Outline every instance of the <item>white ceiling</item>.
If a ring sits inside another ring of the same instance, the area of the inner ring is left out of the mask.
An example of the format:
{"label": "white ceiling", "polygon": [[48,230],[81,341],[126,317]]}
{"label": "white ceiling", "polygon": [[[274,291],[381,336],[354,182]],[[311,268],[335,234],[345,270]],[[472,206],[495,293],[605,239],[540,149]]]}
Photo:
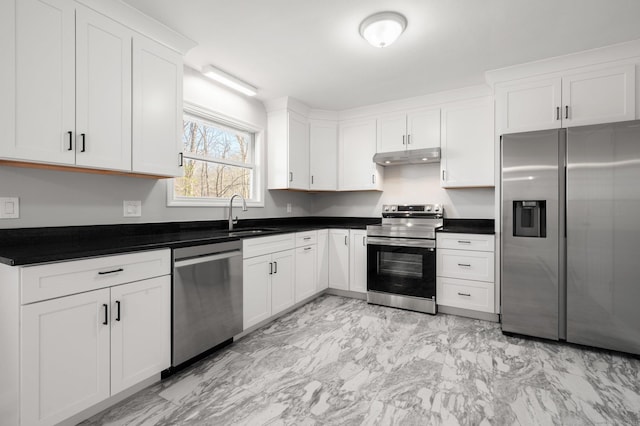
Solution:
{"label": "white ceiling", "polygon": [[[199,44],[186,55],[186,64],[199,70],[203,65],[210,64],[222,69],[259,88],[259,98],[265,100],[289,95],[314,108],[339,110],[484,83],[484,71],[640,38],[640,1],[634,0],[255,0],[122,0],[195,41]],[[407,30],[395,44],[383,49],[372,48],[358,34],[358,25],[368,15],[385,10],[394,10],[406,15],[408,22]]]}

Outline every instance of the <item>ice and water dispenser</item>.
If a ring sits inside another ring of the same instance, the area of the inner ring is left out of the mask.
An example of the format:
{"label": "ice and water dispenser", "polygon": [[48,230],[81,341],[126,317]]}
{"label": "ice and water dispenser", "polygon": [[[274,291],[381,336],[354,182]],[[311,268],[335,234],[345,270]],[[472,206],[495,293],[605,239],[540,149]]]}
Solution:
{"label": "ice and water dispenser", "polygon": [[513,201],[513,237],[523,237],[546,238],[546,201],[534,200],[524,200],[520,201]]}

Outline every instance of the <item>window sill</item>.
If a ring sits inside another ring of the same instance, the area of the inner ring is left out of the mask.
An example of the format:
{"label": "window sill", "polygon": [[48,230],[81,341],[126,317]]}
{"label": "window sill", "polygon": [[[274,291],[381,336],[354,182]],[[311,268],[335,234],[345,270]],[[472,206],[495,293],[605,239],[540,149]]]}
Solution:
{"label": "window sill", "polygon": [[[209,200],[196,199],[192,200],[168,200],[167,207],[214,207],[229,208],[229,200]],[[264,208],[264,201],[247,200],[246,204],[248,208]],[[242,203],[242,199],[235,199],[234,202],[234,207],[241,207]]]}

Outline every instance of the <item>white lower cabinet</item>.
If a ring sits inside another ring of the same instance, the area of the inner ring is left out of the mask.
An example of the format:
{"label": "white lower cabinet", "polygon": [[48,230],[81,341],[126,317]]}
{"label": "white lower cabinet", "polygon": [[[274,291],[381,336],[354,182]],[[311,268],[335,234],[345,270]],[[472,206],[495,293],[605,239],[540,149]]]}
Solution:
{"label": "white lower cabinet", "polygon": [[329,229],[329,288],[344,290],[349,290],[349,230],[343,229]]}
{"label": "white lower cabinet", "polygon": [[[62,421],[170,367],[171,306],[170,297],[170,250],[152,252],[140,253],[22,268],[22,287],[38,286],[38,282],[25,280],[33,269],[40,276],[47,276],[50,268],[70,276],[80,271],[96,277],[104,277],[104,288],[43,300],[20,306],[20,425],[51,425]],[[126,265],[149,261],[154,255],[161,267],[149,273],[152,277],[138,281],[109,286],[113,280],[118,281],[117,276],[127,277],[129,272]],[[109,258],[115,261],[107,268],[93,268],[96,263],[109,264]],[[90,283],[86,286],[90,288],[97,283]],[[68,270],[64,270],[65,263],[69,265]]]}
{"label": "white lower cabinet", "polygon": [[436,295],[437,305],[495,314],[495,289],[494,278],[495,274],[494,235],[471,234],[437,233]]}
{"label": "white lower cabinet", "polygon": [[323,291],[329,287],[329,231],[326,229],[318,231],[317,248],[317,292]]}
{"label": "white lower cabinet", "polygon": [[295,271],[295,234],[283,234],[273,236],[245,239],[243,243],[243,331],[265,320],[291,306],[295,303],[295,289],[294,285]]}
{"label": "white lower cabinet", "polygon": [[318,237],[318,231],[309,231],[305,232],[296,233],[295,267],[295,304],[314,295],[318,290],[318,247],[317,243]]}
{"label": "white lower cabinet", "polygon": [[329,229],[329,288],[363,293],[366,292],[367,260],[366,230]]}
{"label": "white lower cabinet", "polygon": [[367,255],[366,230],[350,230],[350,257],[349,261],[350,269],[350,273],[349,290],[352,291],[364,293],[367,291]]}

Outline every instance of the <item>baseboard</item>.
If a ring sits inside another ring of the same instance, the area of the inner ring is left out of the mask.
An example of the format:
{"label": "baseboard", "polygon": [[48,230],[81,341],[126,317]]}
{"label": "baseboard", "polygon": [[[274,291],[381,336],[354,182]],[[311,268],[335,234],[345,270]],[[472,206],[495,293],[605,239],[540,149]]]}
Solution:
{"label": "baseboard", "polygon": [[117,394],[112,396],[105,400],[93,406],[88,408],[77,414],[57,424],[57,426],[73,426],[83,421],[120,402],[138,392],[160,381],[160,373],[159,373]]}
{"label": "baseboard", "polygon": [[438,313],[442,313],[460,316],[493,322],[499,322],[499,314],[490,313],[460,308],[452,307],[449,306],[437,305]]}

